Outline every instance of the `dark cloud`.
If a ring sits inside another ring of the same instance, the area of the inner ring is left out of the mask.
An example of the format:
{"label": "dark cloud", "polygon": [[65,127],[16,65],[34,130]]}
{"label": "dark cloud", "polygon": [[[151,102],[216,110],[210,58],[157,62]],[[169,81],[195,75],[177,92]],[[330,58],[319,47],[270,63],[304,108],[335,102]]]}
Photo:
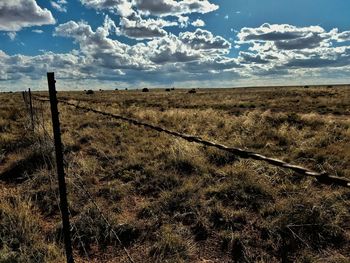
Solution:
{"label": "dark cloud", "polygon": [[269,60],[265,59],[264,60],[260,54],[255,54],[247,52],[241,52],[239,53],[240,63],[247,64],[253,63],[260,64],[266,64],[270,62]]}
{"label": "dark cloud", "polygon": [[172,0],[136,0],[135,7],[142,12],[147,14],[154,15],[163,16],[188,14],[193,13],[202,13],[202,14],[214,11],[218,9],[218,6],[209,2],[208,0],[182,0],[178,1]]}
{"label": "dark cloud", "polygon": [[141,13],[146,15],[159,16],[178,16],[183,14],[198,13],[202,13],[202,14],[214,11],[218,9],[218,6],[209,2],[208,0],[164,0],[79,0],[86,6],[100,10],[105,9],[115,11],[123,17],[127,17],[132,15],[136,13]]}

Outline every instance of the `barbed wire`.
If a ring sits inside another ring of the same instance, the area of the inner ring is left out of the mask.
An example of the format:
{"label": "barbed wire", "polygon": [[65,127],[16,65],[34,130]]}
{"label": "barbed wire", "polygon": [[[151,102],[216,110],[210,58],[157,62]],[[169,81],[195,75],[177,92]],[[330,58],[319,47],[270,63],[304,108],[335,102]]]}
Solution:
{"label": "barbed wire", "polygon": [[[315,178],[320,183],[329,185],[334,184],[340,186],[346,187],[350,187],[350,180],[346,178],[339,177],[330,175],[325,171],[321,172],[317,172],[300,166],[288,163],[284,161],[278,159],[272,158],[250,151],[239,148],[231,147],[226,146],[222,144],[206,140],[199,137],[181,133],[160,127],[155,125],[131,118],[111,113],[105,112],[91,108],[71,103],[65,100],[59,99],[58,101],[63,104],[74,107],[77,109],[98,114],[112,118],[128,122],[134,125],[138,126],[142,126],[156,131],[161,132],[177,137],[181,138],[189,142],[195,142],[207,146],[216,148],[224,151],[229,152],[244,159],[251,159],[265,162],[277,167],[289,169],[301,175]],[[36,96],[33,98],[44,101],[49,102],[49,100],[43,97]]]}

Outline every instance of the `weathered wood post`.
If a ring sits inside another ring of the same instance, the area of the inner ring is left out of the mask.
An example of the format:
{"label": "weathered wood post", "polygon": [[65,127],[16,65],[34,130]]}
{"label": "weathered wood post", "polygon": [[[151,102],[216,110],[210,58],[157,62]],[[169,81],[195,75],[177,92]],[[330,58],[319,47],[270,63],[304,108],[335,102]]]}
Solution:
{"label": "weathered wood post", "polygon": [[34,114],[33,109],[32,98],[31,91],[30,87],[28,92],[29,96],[29,100],[30,112],[31,121],[32,131],[34,131]]}
{"label": "weathered wood post", "polygon": [[64,237],[67,263],[74,263],[72,247],[70,231],[69,212],[68,208],[67,193],[65,178],[64,166],[63,159],[63,153],[61,137],[59,117],[57,96],[56,95],[56,91],[54,73],[47,73],[50,101],[54,138],[56,158],[57,172],[59,186],[60,200],[60,204],[62,219]]}

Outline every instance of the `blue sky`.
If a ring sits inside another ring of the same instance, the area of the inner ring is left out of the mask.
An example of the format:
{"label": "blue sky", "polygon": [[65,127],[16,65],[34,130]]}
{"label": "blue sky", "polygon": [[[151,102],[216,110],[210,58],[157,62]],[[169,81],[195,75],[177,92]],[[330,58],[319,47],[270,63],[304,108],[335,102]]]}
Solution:
{"label": "blue sky", "polygon": [[294,84],[350,83],[350,20],[349,16],[350,4],[349,0],[293,0],[152,0],[11,0],[0,0],[0,90],[12,90],[25,87],[45,88],[45,71],[55,71],[63,89],[107,88],[124,87],[162,87],[172,85],[187,87],[219,87]]}

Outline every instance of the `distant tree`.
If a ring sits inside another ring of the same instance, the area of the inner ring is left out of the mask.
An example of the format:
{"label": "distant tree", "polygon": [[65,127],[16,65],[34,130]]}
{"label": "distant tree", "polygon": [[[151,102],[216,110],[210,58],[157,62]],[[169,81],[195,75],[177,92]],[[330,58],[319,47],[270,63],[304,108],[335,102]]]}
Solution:
{"label": "distant tree", "polygon": [[143,87],[142,92],[149,92],[149,89],[148,88],[144,88]]}

